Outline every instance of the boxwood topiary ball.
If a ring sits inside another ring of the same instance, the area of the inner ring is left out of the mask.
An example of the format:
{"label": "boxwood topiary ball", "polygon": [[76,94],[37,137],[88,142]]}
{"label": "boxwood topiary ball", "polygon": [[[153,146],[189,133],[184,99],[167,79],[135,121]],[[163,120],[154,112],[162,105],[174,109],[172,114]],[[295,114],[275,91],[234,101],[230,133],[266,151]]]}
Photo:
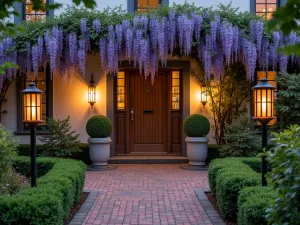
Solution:
{"label": "boxwood topiary ball", "polygon": [[111,133],[113,128],[111,120],[107,117],[102,115],[98,115],[91,117],[87,122],[86,127],[86,131],[91,138],[104,138],[108,137]]}
{"label": "boxwood topiary ball", "polygon": [[209,133],[210,129],[210,125],[209,120],[205,116],[198,114],[194,114],[189,116],[184,120],[184,133],[189,137],[203,137],[207,135]]}

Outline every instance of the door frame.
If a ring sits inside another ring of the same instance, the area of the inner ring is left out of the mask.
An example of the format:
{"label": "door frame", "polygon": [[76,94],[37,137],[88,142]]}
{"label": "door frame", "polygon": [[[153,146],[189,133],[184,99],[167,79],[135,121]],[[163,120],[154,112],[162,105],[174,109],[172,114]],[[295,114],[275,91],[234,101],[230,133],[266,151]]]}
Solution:
{"label": "door frame", "polygon": [[[178,70],[182,71],[181,81],[182,83],[181,90],[182,88],[182,95],[181,93],[182,101],[181,100],[182,107],[181,123],[182,125],[184,120],[190,113],[190,72],[191,60],[183,60],[174,59],[168,60],[167,65],[164,69],[174,70]],[[116,110],[115,99],[115,76],[111,74],[106,74],[106,114],[111,120],[113,124],[114,128],[117,121],[116,122],[115,114]],[[126,155],[129,153],[121,154],[117,154],[115,142],[115,136],[116,131],[114,129],[111,135],[112,140],[111,145],[111,157],[114,157],[116,155]],[[121,66],[120,67],[120,71],[125,70],[135,69],[132,64],[125,60],[126,61],[120,61]],[[182,130],[181,139],[181,155],[186,157],[186,151],[185,136]]]}

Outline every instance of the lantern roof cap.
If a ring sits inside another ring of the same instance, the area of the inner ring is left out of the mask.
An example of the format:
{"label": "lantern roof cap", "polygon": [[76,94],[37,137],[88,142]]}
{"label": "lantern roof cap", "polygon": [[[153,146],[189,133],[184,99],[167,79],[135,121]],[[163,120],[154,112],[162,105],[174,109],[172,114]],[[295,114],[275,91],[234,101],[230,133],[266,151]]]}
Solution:
{"label": "lantern roof cap", "polygon": [[31,94],[36,94],[40,93],[40,94],[44,92],[42,91],[35,86],[37,85],[33,82],[31,82],[28,86],[27,88],[20,92],[23,94],[28,94],[33,93]]}
{"label": "lantern roof cap", "polygon": [[277,89],[272,85],[270,84],[266,78],[262,78],[258,84],[255,86],[251,88],[253,89]]}

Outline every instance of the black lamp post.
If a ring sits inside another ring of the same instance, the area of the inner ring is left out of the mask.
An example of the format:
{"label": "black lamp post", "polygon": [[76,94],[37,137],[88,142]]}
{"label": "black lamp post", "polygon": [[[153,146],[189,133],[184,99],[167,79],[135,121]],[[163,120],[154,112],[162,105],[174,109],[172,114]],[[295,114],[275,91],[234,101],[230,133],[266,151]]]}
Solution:
{"label": "black lamp post", "polygon": [[[259,121],[262,125],[262,147],[266,149],[267,152],[267,140],[268,136],[267,131],[267,126],[269,122],[273,119],[275,119],[274,112],[274,93],[275,87],[270,84],[266,78],[263,78],[257,85],[252,88],[253,92],[254,102],[254,115],[253,119]],[[267,182],[265,177],[267,170],[267,165],[266,156],[262,156],[262,186],[266,186]]]}
{"label": "black lamp post", "polygon": [[31,140],[30,138],[31,146],[31,185],[32,187],[36,187],[37,172],[36,159],[36,127],[38,124],[43,122],[42,117],[42,94],[43,92],[36,87],[35,83],[31,82],[27,88],[21,92],[22,96],[23,104],[23,122],[27,124],[30,128],[30,132]]}

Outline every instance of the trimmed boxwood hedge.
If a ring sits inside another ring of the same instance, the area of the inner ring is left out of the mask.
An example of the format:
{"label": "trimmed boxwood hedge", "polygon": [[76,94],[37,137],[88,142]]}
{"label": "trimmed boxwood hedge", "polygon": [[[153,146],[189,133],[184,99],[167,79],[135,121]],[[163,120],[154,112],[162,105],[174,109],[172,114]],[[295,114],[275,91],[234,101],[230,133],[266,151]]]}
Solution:
{"label": "trimmed boxwood hedge", "polygon": [[241,190],[239,194],[238,201],[238,225],[267,225],[267,221],[265,218],[265,211],[267,207],[270,203],[270,201],[276,197],[276,193],[273,189],[269,187],[256,186],[254,187],[247,187]]}
{"label": "trimmed boxwood hedge", "polygon": [[[37,161],[39,176],[40,176],[37,181],[37,188],[27,188],[15,195],[11,196],[0,196],[0,224],[13,225],[46,225],[62,225],[64,220],[68,215],[71,207],[79,200],[84,184],[86,166],[82,162],[69,159],[39,158],[38,156]],[[30,167],[30,159],[27,157],[15,157],[14,166],[18,172],[27,175]]]}
{"label": "trimmed boxwood hedge", "polygon": [[246,187],[253,186],[259,186],[261,182],[261,175],[253,170],[254,169],[258,170],[258,165],[260,165],[260,158],[224,158],[220,159],[213,160],[209,167],[208,174],[209,182],[212,194],[216,196],[221,213],[224,217],[229,219],[236,220],[238,211],[238,196],[240,191]]}

